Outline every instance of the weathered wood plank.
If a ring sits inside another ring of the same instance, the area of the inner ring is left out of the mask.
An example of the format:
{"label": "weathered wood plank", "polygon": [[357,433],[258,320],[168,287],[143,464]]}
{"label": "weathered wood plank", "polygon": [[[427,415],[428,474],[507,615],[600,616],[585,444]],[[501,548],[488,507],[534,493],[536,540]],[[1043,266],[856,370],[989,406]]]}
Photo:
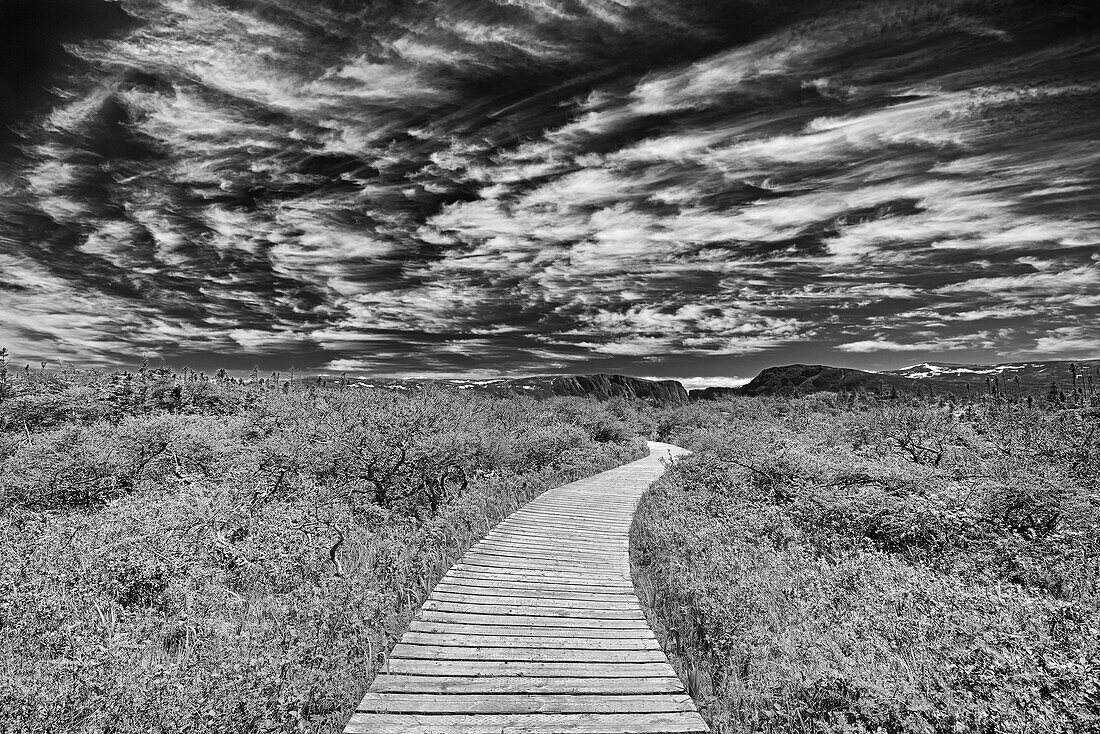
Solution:
{"label": "weathered wood plank", "polygon": [[521,548],[535,550],[546,550],[565,551],[575,553],[591,553],[613,557],[618,557],[627,550],[626,540],[616,544],[600,543],[578,543],[557,537],[525,535],[520,536],[500,535],[491,534],[473,547],[494,546],[492,547]]}
{"label": "weathered wood plank", "polygon": [[502,734],[625,734],[705,734],[707,730],[700,727],[701,719],[693,712],[669,713],[606,714],[594,713],[570,714],[487,714],[474,716],[438,714],[354,714],[345,731],[353,734]]}
{"label": "weathered wood plank", "polygon": [[501,551],[489,549],[471,549],[462,557],[465,562],[472,563],[476,561],[511,564],[515,561],[535,564],[540,567],[567,569],[592,569],[609,573],[629,573],[629,565],[623,560],[606,561],[598,558],[578,556],[569,558],[563,553],[554,555],[529,553],[523,550]]}
{"label": "weathered wood plank", "polygon": [[561,650],[608,650],[613,651],[636,650],[661,650],[655,638],[600,638],[569,636],[503,635],[424,632],[410,630],[401,637],[401,644],[433,645],[512,648],[537,647],[549,647]]}
{"label": "weathered wood plank", "polygon": [[430,676],[412,676],[388,674],[379,674],[370,687],[371,692],[384,693],[410,693],[495,695],[513,693],[528,693],[533,694],[560,693],[614,695],[681,693],[685,690],[681,680],[671,675],[652,677],[617,678],[582,678],[523,676],[476,677]]}
{"label": "weathered wood plank", "polygon": [[457,572],[452,572],[445,575],[441,583],[492,588],[536,589],[542,591],[552,591],[616,595],[633,594],[633,586],[624,582],[611,584],[605,583],[573,583],[559,580],[551,582],[535,580],[525,580],[521,577],[490,574],[477,574]]}
{"label": "weathered wood plank", "polygon": [[626,663],[665,662],[665,657],[661,650],[629,650],[625,651],[547,647],[478,647],[467,645],[438,645],[413,643],[404,639],[391,651],[388,660],[407,659],[447,661],[526,661],[599,664],[606,663]]}
{"label": "weathered wood plank", "polygon": [[514,554],[518,552],[530,557],[542,557],[556,559],[587,559],[605,562],[621,563],[623,559],[621,551],[598,548],[577,548],[561,543],[541,542],[526,540],[509,540],[487,539],[478,543],[470,549],[478,552]]}
{"label": "weathered wood plank", "polygon": [[629,567],[616,565],[592,563],[586,563],[582,561],[560,561],[520,556],[495,556],[472,552],[463,556],[463,564],[470,567],[487,568],[501,568],[513,571],[524,570],[540,572],[557,572],[588,577],[594,576],[603,578],[612,577],[624,578],[629,577]]}
{"label": "weathered wood plank", "polygon": [[[620,538],[624,529],[618,527],[610,528],[603,524],[594,524],[590,526],[580,527],[547,520],[538,521],[538,530],[544,532],[551,531],[564,537],[576,537],[580,539],[589,539],[602,541]],[[521,529],[535,523],[531,520],[516,519],[504,521],[501,525],[502,530]]]}
{"label": "weathered wood plank", "polygon": [[449,581],[442,581],[434,587],[434,592],[440,592],[498,597],[511,597],[553,599],[565,599],[593,601],[597,600],[634,602],[633,596],[624,590],[604,592],[600,591],[570,590],[561,591],[543,587],[525,587],[511,584],[491,583],[481,586],[470,583],[456,583]]}
{"label": "weathered wood plank", "polygon": [[409,625],[410,631],[438,634],[492,635],[536,637],[567,637],[579,640],[608,639],[656,639],[648,626],[634,626],[617,628],[608,626],[582,627],[571,625],[564,626],[549,624],[539,626],[459,622],[415,619]]}
{"label": "weathered wood plank", "polygon": [[609,541],[597,541],[591,542],[538,531],[516,532],[502,530],[490,531],[486,538],[491,541],[513,543],[529,543],[578,550],[595,550],[599,552],[628,552],[628,541],[626,536]]}
{"label": "weathered wood plank", "polygon": [[544,713],[666,713],[695,710],[692,701],[686,694],[611,694],[607,695],[585,694],[452,694],[448,695],[409,693],[380,693],[368,692],[358,707],[359,712],[408,713],[466,713],[487,714]]}
{"label": "weathered wood plank", "polygon": [[432,597],[421,606],[424,611],[463,613],[494,616],[519,616],[592,619],[608,621],[617,620],[644,620],[644,615],[639,608],[609,609],[580,608],[568,605],[539,606],[528,604],[475,604],[467,602],[458,603],[436,599]]}
{"label": "weathered wood plank", "polygon": [[497,564],[493,564],[477,559],[473,562],[467,562],[461,561],[455,564],[454,568],[460,571],[465,571],[537,578],[544,578],[549,581],[560,579],[578,582],[605,583],[613,582],[630,583],[629,573],[610,573],[580,570],[540,568],[525,566],[519,567]]}
{"label": "weathered wood plank", "polygon": [[466,603],[478,606],[498,606],[502,605],[532,607],[559,608],[566,606],[572,610],[590,609],[599,610],[627,610],[641,612],[638,603],[631,601],[612,601],[604,599],[590,599],[498,596],[446,591],[438,588],[431,595],[432,600],[459,603]]}
{"label": "weathered wood plank", "polygon": [[431,622],[452,622],[483,625],[545,627],[569,627],[599,629],[632,629],[649,628],[643,619],[611,619],[603,617],[566,617],[562,616],[482,614],[431,610],[423,610],[418,616],[420,620]]}
{"label": "weathered wood plank", "polygon": [[423,660],[398,658],[387,660],[387,671],[391,674],[476,677],[483,676],[515,676],[520,675],[580,678],[658,677],[668,673],[670,669],[667,662],[580,663],[529,661],[505,661]]}

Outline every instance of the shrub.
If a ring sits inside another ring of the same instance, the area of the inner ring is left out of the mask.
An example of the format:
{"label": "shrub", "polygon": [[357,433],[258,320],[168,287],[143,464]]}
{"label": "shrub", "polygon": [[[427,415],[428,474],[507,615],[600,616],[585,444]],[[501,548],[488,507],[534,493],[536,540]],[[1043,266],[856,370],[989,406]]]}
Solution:
{"label": "shrub", "polygon": [[[14,384],[29,406],[36,384],[48,393],[53,417],[0,435],[0,731],[101,731],[338,732],[432,585],[464,550],[507,513],[549,487],[640,456],[635,440],[598,440],[590,418],[604,409],[560,411],[549,402],[471,395],[453,389],[412,392],[326,388],[263,390],[262,386],[183,380],[152,371],[124,378],[78,373]],[[65,401],[89,389],[108,396],[106,412],[77,412]]]}
{"label": "shrub", "polygon": [[631,533],[636,582],[679,669],[716,732],[1052,732],[1091,731],[1100,716],[1100,617],[1096,559],[1100,541],[1100,499],[1095,481],[1096,456],[1083,440],[1090,434],[1086,416],[1060,418],[1024,408],[976,409],[961,419],[941,406],[877,406],[844,412],[828,401],[728,401],[705,406],[711,413],[675,430],[694,452],[644,495]]}

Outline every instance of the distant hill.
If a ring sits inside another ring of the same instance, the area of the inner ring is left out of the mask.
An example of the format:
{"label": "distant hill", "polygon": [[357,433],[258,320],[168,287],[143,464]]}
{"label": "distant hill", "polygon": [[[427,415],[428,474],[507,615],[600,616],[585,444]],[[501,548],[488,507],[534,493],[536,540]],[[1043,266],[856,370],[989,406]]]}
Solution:
{"label": "distant hill", "polygon": [[895,370],[875,372],[824,365],[795,364],[764,369],[750,382],[740,387],[711,387],[687,391],[677,380],[651,380],[622,375],[604,374],[485,379],[432,379],[412,380],[381,378],[351,378],[349,385],[407,390],[437,384],[497,394],[520,394],[541,398],[555,396],[583,396],[604,399],[619,397],[644,400],[663,405],[679,405],[698,400],[713,400],[735,395],[756,396],[772,395],[783,396],[803,395],[815,392],[861,392],[885,395],[934,395],[977,396],[994,390],[1004,395],[1044,395],[1055,382],[1068,394],[1072,391],[1073,371],[1071,364],[1077,367],[1077,386],[1087,392],[1100,392],[1100,360],[1083,360],[1078,362],[1056,361],[976,365],[930,362]]}
{"label": "distant hill", "polygon": [[675,380],[650,380],[620,375],[604,374],[592,375],[552,376],[508,379],[477,386],[478,388],[492,392],[520,393],[538,397],[561,395],[585,396],[606,399],[614,397],[648,400],[656,403],[677,405],[687,403],[690,397],[682,384]]}
{"label": "distant hill", "polygon": [[927,362],[897,370],[886,371],[881,374],[914,379],[924,382],[938,383],[946,381],[967,384],[982,391],[988,391],[992,379],[998,380],[997,389],[1008,395],[1046,393],[1054,382],[1067,392],[1071,390],[1076,367],[1077,387],[1088,391],[1090,380],[1094,389],[1100,391],[1100,360],[1082,360],[1078,361],[1054,361],[1006,363],[991,365],[975,365],[940,362]]}
{"label": "distant hill", "polygon": [[728,397],[742,394],[740,387],[715,386],[715,387],[688,390],[689,399],[693,401],[700,400],[716,400]]}
{"label": "distant hill", "polygon": [[994,365],[978,365],[947,363],[924,363],[897,370],[874,372],[821,365],[807,365],[799,364],[767,368],[741,388],[724,388],[716,387],[690,391],[691,400],[717,399],[731,395],[798,395],[821,391],[838,392],[858,391],[883,394],[915,395],[950,394],[958,396],[977,395],[994,392],[1009,396],[1045,395],[1054,382],[1067,394],[1072,391],[1076,372],[1077,387],[1090,394],[1100,391],[1100,360],[1007,363]]}
{"label": "distant hill", "polygon": [[[726,393],[752,396],[769,395],[803,395],[815,392],[860,392],[907,395],[929,394],[929,382],[902,376],[822,365],[795,364],[764,369],[746,385],[735,389],[737,393]],[[934,391],[960,394],[966,391],[965,385],[947,380],[937,381],[931,386]],[[716,391],[711,393],[715,398],[724,394]],[[699,395],[705,400],[708,395]]]}
{"label": "distant hill", "polygon": [[680,405],[688,402],[689,396],[682,384],[675,380],[652,380],[612,374],[594,374],[590,375],[545,376],[478,380],[444,379],[405,380],[382,378],[352,379],[349,385],[361,387],[377,387],[401,390],[421,388],[430,384],[448,385],[459,389],[501,394],[520,394],[538,398],[557,396],[586,396],[603,400],[615,397],[644,400],[660,404]]}

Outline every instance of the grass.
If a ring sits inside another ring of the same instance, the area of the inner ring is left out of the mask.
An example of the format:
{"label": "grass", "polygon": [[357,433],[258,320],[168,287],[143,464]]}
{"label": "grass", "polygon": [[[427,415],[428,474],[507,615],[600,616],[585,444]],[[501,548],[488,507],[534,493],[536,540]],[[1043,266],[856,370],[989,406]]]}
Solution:
{"label": "grass", "polygon": [[813,397],[789,400],[743,398],[662,409],[614,400],[496,398],[455,390],[391,391],[264,379],[242,381],[144,368],[134,375],[58,370],[0,375],[0,732],[338,732],[432,585],[461,553],[504,516],[546,488],[637,458],[645,449],[635,435],[651,433],[694,450],[644,495],[631,533],[636,584],[666,648],[715,732],[988,733],[1100,731],[1100,471],[1096,409],[1055,404],[1042,409],[991,400],[962,406]]}
{"label": "grass", "polygon": [[1060,732],[1100,730],[1100,624],[1097,559],[1100,555],[1100,509],[1095,410],[1042,411],[994,403],[962,410],[918,404],[843,406],[827,396],[792,401],[732,400],[665,416],[666,437],[695,450],[644,496],[631,535],[636,582],[672,657],[715,732]]}
{"label": "grass", "polygon": [[510,511],[547,488],[631,460],[645,451],[624,418],[600,404],[573,399],[543,401],[483,397],[452,390],[409,393],[288,385],[210,381],[162,372],[123,377],[71,371],[9,378],[0,411],[0,581],[0,732],[339,732],[391,647],[433,584],[465,549]]}

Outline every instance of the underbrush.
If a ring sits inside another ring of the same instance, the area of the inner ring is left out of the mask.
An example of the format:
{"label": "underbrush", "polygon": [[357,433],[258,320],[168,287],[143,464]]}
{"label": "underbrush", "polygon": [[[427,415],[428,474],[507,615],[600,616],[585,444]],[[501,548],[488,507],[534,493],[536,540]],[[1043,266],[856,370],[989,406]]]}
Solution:
{"label": "underbrush", "polygon": [[119,378],[73,373],[68,377],[15,385],[0,407],[0,727],[0,732],[338,732],[425,595],[453,561],[502,517],[546,488],[603,470],[645,454],[624,408],[576,399],[539,401],[479,396],[455,390],[385,391],[183,380],[164,374]]}
{"label": "underbrush", "polygon": [[735,400],[683,410],[665,423],[665,438],[694,450],[644,496],[631,534],[636,583],[666,641],[666,646],[715,732],[1100,732],[1100,467],[1096,441],[1097,413],[1083,410],[1048,412],[995,403],[963,409],[919,404],[843,406],[829,397],[791,401]]}

